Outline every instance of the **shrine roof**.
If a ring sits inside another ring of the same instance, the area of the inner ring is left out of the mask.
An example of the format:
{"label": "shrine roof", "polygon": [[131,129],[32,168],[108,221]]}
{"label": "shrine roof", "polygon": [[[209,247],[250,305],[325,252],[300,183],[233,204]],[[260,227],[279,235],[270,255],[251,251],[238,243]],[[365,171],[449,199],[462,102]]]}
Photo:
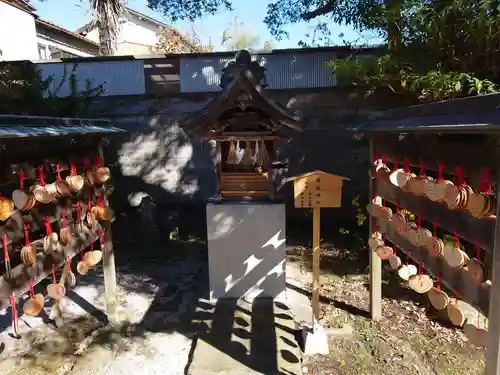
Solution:
{"label": "shrine roof", "polygon": [[[237,54],[236,60],[223,69],[220,85],[222,89],[216,96],[201,109],[188,115],[180,124],[188,132],[213,131],[213,127],[225,112],[234,109],[239,110],[244,119],[246,109],[258,110],[266,116],[270,122],[284,129],[301,132],[303,120],[300,116],[269,97],[265,93],[265,69],[256,62],[251,60],[250,55],[247,51],[242,51]],[[273,129],[272,133],[280,133],[279,129]]]}
{"label": "shrine roof", "polygon": [[29,137],[55,137],[74,136],[97,135],[112,135],[126,132],[125,130],[115,127],[109,120],[97,119],[64,118],[36,116],[10,115],[0,115],[0,139],[11,139]]}

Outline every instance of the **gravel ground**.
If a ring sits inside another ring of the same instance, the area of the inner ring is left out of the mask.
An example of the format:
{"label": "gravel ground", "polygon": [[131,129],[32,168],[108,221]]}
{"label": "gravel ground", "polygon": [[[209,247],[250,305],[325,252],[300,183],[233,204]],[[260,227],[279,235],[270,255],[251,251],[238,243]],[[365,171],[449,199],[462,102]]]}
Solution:
{"label": "gravel ground", "polygon": [[[60,303],[66,323],[59,330],[41,323],[42,318],[28,319],[20,325],[24,332],[20,341],[8,337],[9,328],[0,337],[7,343],[0,362],[0,372],[4,374],[43,375],[53,374],[98,375],[124,375],[141,373],[171,375],[184,374],[190,353],[192,340],[183,325],[196,301],[206,262],[200,249],[200,244],[179,244],[142,258],[140,264],[134,255],[122,256],[117,266],[118,280],[119,323],[115,326],[105,326],[87,312],[91,305],[104,310],[104,290],[101,272],[98,268],[85,277],[79,278],[77,287]],[[67,298],[76,293],[77,298]],[[81,298],[88,302],[82,304]]]}

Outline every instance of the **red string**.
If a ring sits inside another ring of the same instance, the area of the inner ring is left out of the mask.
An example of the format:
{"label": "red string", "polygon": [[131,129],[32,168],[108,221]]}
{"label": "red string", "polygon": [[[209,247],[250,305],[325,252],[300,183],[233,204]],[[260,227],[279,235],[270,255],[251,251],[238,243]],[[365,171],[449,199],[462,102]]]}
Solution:
{"label": "red string", "polygon": [[4,254],[4,259],[6,263],[11,261],[10,260],[10,259],[8,251],[7,240],[7,236],[4,234],[2,237],[3,246]]}
{"label": "red string", "polygon": [[421,261],[420,260],[419,264],[418,268],[419,267],[418,272],[420,279],[423,273],[424,265],[423,261]]}
{"label": "red string", "polygon": [[40,184],[43,186],[47,185],[46,184],[44,178],[43,170],[40,166],[38,169]]}
{"label": "red string", "polygon": [[56,265],[52,264],[52,280],[53,284],[56,284],[55,270],[55,266]]}
{"label": "red string", "polygon": [[422,177],[425,176],[425,168],[423,158],[420,158],[420,171],[419,175]]}
{"label": "red string", "polygon": [[409,162],[408,158],[406,156],[404,159],[404,169],[405,173],[410,173]]}
{"label": "red string", "polygon": [[45,218],[46,235],[48,236],[52,234],[51,222],[50,221],[48,217]]}
{"label": "red string", "polygon": [[83,159],[83,169],[86,170],[88,166],[88,162],[87,159]]}
{"label": "red string", "polygon": [[[101,164],[101,160],[99,156],[96,156],[94,160],[94,166],[96,167],[100,167],[102,163]],[[375,161],[377,159],[376,157]]]}
{"label": "red string", "polygon": [[97,196],[97,205],[99,206],[103,206],[103,203],[100,191]]}
{"label": "red string", "polygon": [[57,180],[61,180],[61,171],[62,171],[60,166],[58,163],[56,166],[57,178]]}
{"label": "red string", "polygon": [[486,195],[491,195],[492,193],[491,173],[489,168],[484,168],[481,173],[481,175],[480,192]]}
{"label": "red string", "polygon": [[78,201],[75,205],[76,211],[76,215],[77,221],[80,221],[81,219],[81,209],[80,204]]}
{"label": "red string", "polygon": [[19,183],[21,191],[23,188],[24,190],[24,174],[21,170],[20,172],[18,172],[19,179]]}
{"label": "red string", "polygon": [[378,155],[377,151],[374,150],[373,152],[372,161],[375,161],[379,159],[379,155]]}
{"label": "red string", "polygon": [[393,255],[396,256],[397,252],[397,247],[395,242],[393,242]]}
{"label": "red string", "polygon": [[76,168],[75,164],[71,161],[70,162],[70,171],[72,174],[76,174]]}
{"label": "red string", "polygon": [[72,273],[71,266],[71,261],[70,256],[67,256],[68,272],[71,273]]}
{"label": "red string", "polygon": [[17,309],[14,295],[10,296],[9,298],[12,310],[12,320],[15,321],[16,321],[18,316],[17,315]]}
{"label": "red string", "polygon": [[463,168],[459,166],[457,166],[456,169],[456,182],[455,184],[460,187],[462,187],[466,185],[465,177]]}
{"label": "red string", "polygon": [[393,170],[395,170],[399,169],[399,160],[397,156],[396,155],[393,159]]}
{"label": "red string", "polygon": [[396,212],[399,213],[400,213],[400,208],[397,200],[394,201],[396,208]]}
{"label": "red string", "polygon": [[29,288],[30,298],[34,299],[34,287],[32,279],[30,279],[29,282]]}
{"label": "red string", "polygon": [[454,247],[457,248],[459,247],[458,233],[455,231],[454,230],[453,235]]}
{"label": "red string", "polygon": [[480,253],[481,249],[480,247],[480,243],[479,239],[476,239],[475,244],[476,256],[476,260],[477,264],[480,264]]}
{"label": "red string", "polygon": [[419,231],[422,227],[421,223],[422,224],[421,214],[422,213],[418,212],[417,219],[417,228]]}
{"label": "red string", "polygon": [[379,231],[380,230],[380,226],[377,224],[375,224],[374,227],[374,231]]}
{"label": "red string", "polygon": [[438,272],[437,277],[437,284],[436,291],[439,293],[441,289],[441,274],[442,273]]}
{"label": "red string", "polygon": [[24,227],[25,242],[25,246],[30,246],[31,244],[29,237],[28,225],[25,224]]}
{"label": "red string", "polygon": [[439,161],[438,168],[438,175],[437,180],[439,181],[443,180],[443,172],[445,167],[445,163],[443,161]]}
{"label": "red string", "polygon": [[387,155],[384,155],[383,154],[382,159],[384,165],[387,165],[388,157]]}

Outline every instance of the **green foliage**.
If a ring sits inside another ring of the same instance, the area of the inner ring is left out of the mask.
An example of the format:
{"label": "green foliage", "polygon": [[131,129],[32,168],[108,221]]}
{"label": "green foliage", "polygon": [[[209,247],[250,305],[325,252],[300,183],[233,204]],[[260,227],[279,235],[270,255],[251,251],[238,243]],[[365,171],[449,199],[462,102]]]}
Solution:
{"label": "green foliage", "polygon": [[186,20],[193,21],[205,15],[212,15],[223,9],[232,10],[231,3],[233,2],[229,0],[147,0],[148,7],[163,14],[169,21],[175,22],[179,20]]}
{"label": "green foliage", "polygon": [[[65,69],[62,79],[57,83],[54,76],[43,78],[35,64],[28,62],[2,63],[0,67],[0,113],[5,114],[30,115],[61,117],[85,117],[89,110],[89,106],[94,98],[100,96],[103,92],[102,85],[93,86],[91,80],[86,80],[83,87],[78,84],[76,77],[77,63],[69,71]],[[70,95],[59,99],[58,95],[67,81],[70,89]]]}
{"label": "green foliage", "polygon": [[408,62],[404,64],[396,60],[394,56],[387,54],[381,56],[373,56],[361,57],[351,56],[345,59],[334,60],[328,63],[335,73],[339,84],[359,86],[372,90],[379,87],[387,87],[397,93],[416,94],[421,101],[431,101],[449,99],[465,96],[487,94],[497,91],[497,86],[491,80],[478,78],[471,73],[451,72],[435,69],[426,72],[418,73],[412,72]]}

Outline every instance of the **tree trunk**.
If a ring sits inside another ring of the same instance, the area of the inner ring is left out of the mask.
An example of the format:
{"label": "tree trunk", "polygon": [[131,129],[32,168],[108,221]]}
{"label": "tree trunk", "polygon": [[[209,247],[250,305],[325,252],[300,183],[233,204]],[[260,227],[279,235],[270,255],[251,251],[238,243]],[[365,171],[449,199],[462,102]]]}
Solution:
{"label": "tree trunk", "polygon": [[400,49],[402,37],[401,22],[402,0],[385,0],[386,9],[387,17],[387,25],[388,47],[389,52],[394,52]]}

